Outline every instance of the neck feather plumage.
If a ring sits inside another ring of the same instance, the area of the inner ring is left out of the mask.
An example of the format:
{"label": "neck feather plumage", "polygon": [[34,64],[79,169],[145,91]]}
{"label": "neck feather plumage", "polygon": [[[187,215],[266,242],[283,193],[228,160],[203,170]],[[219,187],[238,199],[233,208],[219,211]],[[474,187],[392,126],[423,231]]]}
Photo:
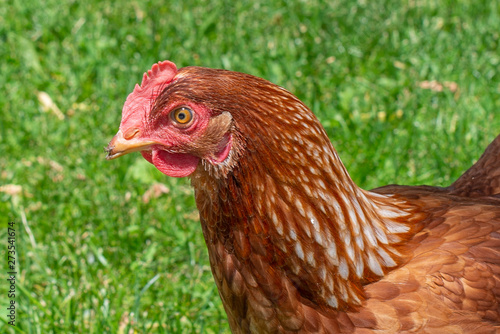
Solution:
{"label": "neck feather plumage", "polygon": [[[242,275],[254,278],[256,282],[265,281],[262,287],[270,296],[287,282],[293,286],[304,303],[313,303],[327,309],[347,309],[360,304],[363,299],[362,285],[378,279],[404,261],[402,242],[413,232],[407,222],[413,210],[404,202],[392,197],[362,190],[352,181],[316,117],[292,95],[283,93],[273,104],[279,103],[281,112],[272,114],[272,125],[267,121],[266,104],[246,122],[235,114],[234,135],[238,151],[231,163],[232,169],[220,171],[221,166],[201,165],[192,178],[204,233],[213,267],[224,266],[229,256]],[[223,279],[216,277],[225,273],[213,271],[224,301]]]}

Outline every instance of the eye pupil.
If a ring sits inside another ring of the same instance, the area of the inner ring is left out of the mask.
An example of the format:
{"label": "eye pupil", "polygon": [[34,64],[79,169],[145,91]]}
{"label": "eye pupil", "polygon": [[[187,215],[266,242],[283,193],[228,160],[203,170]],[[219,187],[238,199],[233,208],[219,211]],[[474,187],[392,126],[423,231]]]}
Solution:
{"label": "eye pupil", "polygon": [[175,122],[180,125],[186,125],[192,120],[193,116],[191,109],[184,107],[182,107],[177,109],[172,113],[172,117]]}

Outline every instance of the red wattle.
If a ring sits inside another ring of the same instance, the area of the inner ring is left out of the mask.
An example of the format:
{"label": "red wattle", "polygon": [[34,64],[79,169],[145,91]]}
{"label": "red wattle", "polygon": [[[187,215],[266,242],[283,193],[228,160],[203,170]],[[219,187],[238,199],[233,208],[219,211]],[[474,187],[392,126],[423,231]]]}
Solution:
{"label": "red wattle", "polygon": [[184,177],[188,176],[193,173],[196,169],[200,158],[188,154],[178,153],[170,153],[166,151],[159,149],[153,148],[152,153],[148,152],[141,152],[144,158],[154,165],[159,171],[169,176],[174,177]]}

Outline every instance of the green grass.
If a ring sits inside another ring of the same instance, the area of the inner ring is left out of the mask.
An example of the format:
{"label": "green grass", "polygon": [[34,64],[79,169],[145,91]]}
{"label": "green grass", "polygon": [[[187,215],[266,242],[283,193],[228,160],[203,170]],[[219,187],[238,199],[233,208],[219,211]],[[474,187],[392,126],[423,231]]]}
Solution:
{"label": "green grass", "polygon": [[[0,0],[0,187],[0,250],[6,254],[8,221],[16,221],[18,262],[16,328],[4,323],[7,305],[7,260],[2,265],[0,300],[0,333],[221,333],[229,330],[212,277],[189,181],[165,177],[137,154],[106,162],[103,148],[117,130],[124,99],[152,63],[168,58],[180,66],[199,65],[242,71],[266,78],[292,91],[317,113],[354,180],[365,189],[392,183],[447,185],[468,168],[500,131],[500,8],[497,1],[260,1],[39,1]],[[38,97],[40,92],[46,92],[65,117],[60,120],[53,110],[45,110]],[[145,203],[144,193],[160,182],[169,190]],[[422,88],[426,81],[437,80],[443,87],[442,91]],[[21,192],[8,192],[4,185],[21,185]]]}

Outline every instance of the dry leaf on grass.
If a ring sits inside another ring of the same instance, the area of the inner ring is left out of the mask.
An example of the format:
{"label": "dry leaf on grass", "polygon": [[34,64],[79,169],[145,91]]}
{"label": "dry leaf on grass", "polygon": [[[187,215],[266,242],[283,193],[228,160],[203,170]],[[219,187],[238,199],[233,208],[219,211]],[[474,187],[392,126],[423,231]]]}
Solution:
{"label": "dry leaf on grass", "polygon": [[5,193],[9,195],[14,196],[18,195],[23,191],[22,186],[13,184],[9,184],[1,186],[0,187],[0,192]]}
{"label": "dry leaf on grass", "polygon": [[453,93],[455,93],[458,89],[458,84],[455,82],[446,81],[442,83],[438,81],[435,80],[429,81],[426,80],[419,83],[419,87],[423,89],[428,89],[437,92],[441,92],[446,88]]}
{"label": "dry leaf on grass", "polygon": [[56,117],[60,120],[64,120],[64,115],[49,95],[45,92],[38,92],[37,96],[42,108],[45,112],[49,111],[56,115]]}
{"label": "dry leaf on grass", "polygon": [[149,202],[151,198],[157,198],[163,194],[167,194],[170,190],[169,189],[166,185],[159,183],[155,183],[144,193],[142,198],[144,203],[148,203]]}

